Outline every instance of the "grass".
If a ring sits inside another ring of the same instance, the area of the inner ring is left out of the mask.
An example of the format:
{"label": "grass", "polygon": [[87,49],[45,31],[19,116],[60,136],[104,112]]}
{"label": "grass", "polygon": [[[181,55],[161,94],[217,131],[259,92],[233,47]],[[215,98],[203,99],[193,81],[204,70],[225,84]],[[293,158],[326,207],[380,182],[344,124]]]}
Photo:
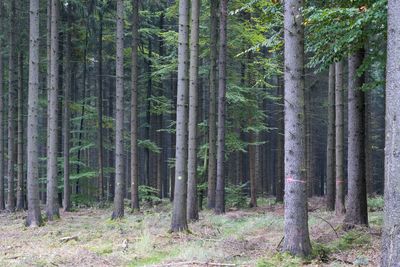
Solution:
{"label": "grass", "polygon": [[[306,261],[277,251],[277,247],[283,235],[283,206],[268,199],[260,199],[258,208],[229,211],[224,215],[215,215],[210,211],[201,211],[200,220],[189,225],[192,234],[168,234],[170,222],[170,202],[165,202],[137,213],[126,212],[124,220],[110,221],[111,209],[87,208],[68,213],[62,213],[59,220],[47,223],[38,229],[31,229],[23,226],[24,213],[10,214],[0,214],[0,230],[2,237],[0,244],[0,266],[9,266],[90,265],[145,266],[192,261],[203,263],[209,262],[241,264],[247,266],[295,266],[328,262],[334,253],[348,254],[352,261],[363,261],[368,249],[376,243],[376,236],[372,236],[366,231],[339,232],[340,239],[336,237],[332,229],[324,222],[316,217],[322,217],[330,222],[336,229],[342,221],[336,219],[333,213],[318,211],[310,213],[309,222],[311,239],[313,240],[313,258]],[[382,212],[372,212],[369,217],[372,226],[379,230],[381,224]],[[63,243],[60,238],[77,235],[78,239]],[[360,253],[354,254],[355,249]],[[371,262],[370,257],[366,258]]]}

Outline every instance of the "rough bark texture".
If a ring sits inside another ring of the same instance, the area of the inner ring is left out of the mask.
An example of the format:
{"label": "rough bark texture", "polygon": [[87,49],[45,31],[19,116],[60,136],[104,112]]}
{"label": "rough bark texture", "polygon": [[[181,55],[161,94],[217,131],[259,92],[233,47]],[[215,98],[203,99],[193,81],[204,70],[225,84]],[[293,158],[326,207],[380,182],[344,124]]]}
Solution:
{"label": "rough bark texture", "polygon": [[276,202],[283,202],[284,198],[284,117],[283,119],[284,113],[284,87],[282,84],[281,79],[282,78],[278,77],[278,84],[277,88],[278,92],[277,95],[281,98],[279,102],[280,103],[278,119],[277,124],[278,124],[277,135],[277,146],[276,151],[277,155],[276,172],[276,180],[275,184],[276,190]]}
{"label": "rough bark texture", "polygon": [[340,215],[345,213],[345,196],[344,187],[345,183],[344,176],[344,114],[343,91],[343,62],[342,61],[335,63],[335,126],[336,130],[335,135],[335,161],[336,187],[335,210],[336,214]]}
{"label": "rough bark texture", "polygon": [[[256,174],[256,151],[257,147],[254,145],[250,144],[248,150],[249,158],[248,156],[249,161],[249,165],[250,187],[250,207],[257,207],[257,195]],[[251,133],[250,136],[250,143],[255,143],[256,141],[256,133]]]}
{"label": "rough bark texture", "polygon": [[329,68],[328,93],[328,109],[327,142],[327,154],[326,158],[327,162],[326,164],[327,168],[326,175],[326,205],[328,210],[333,211],[335,208],[335,65],[331,64]]}
{"label": "rough bark texture", "polygon": [[39,84],[39,0],[30,0],[30,31],[29,54],[29,76],[28,99],[28,112],[27,135],[27,189],[28,211],[26,222],[26,226],[36,227],[41,224],[41,216],[39,198],[38,165],[38,126]]}
{"label": "rough bark texture", "polygon": [[103,201],[105,196],[104,193],[104,152],[103,145],[104,147],[103,140],[103,13],[102,9],[99,13],[99,30],[98,53],[98,94],[97,98],[98,118],[98,130],[97,139],[98,165],[98,171],[99,171],[97,187],[98,192],[97,193],[99,200]]}
{"label": "rough bark texture", "polygon": [[138,31],[139,25],[139,15],[138,11],[139,7],[139,0],[132,0],[133,15],[132,16],[132,58],[131,89],[131,163],[131,208],[134,210],[139,210],[138,180],[138,150],[137,146],[138,130],[138,109],[137,105],[138,85],[138,49],[139,35]]}
{"label": "rough bark texture", "polygon": [[123,137],[123,127],[124,115],[123,108],[124,101],[123,78],[124,74],[123,63],[124,37],[124,22],[123,18],[124,14],[124,5],[123,0],[117,0],[117,17],[116,48],[116,116],[115,153],[115,184],[114,205],[114,209],[112,215],[112,219],[122,218],[124,215],[124,182]]}
{"label": "rough bark texture", "polygon": [[386,93],[386,118],[385,161],[385,196],[384,219],[382,239],[382,253],[381,266],[386,267],[397,266],[400,261],[400,227],[399,223],[400,219],[400,179],[399,175],[400,171],[400,125],[399,121],[400,115],[400,54],[400,0],[388,0],[388,35],[387,54]]}
{"label": "rough bark texture", "polygon": [[217,77],[217,55],[218,51],[217,47],[218,33],[218,1],[214,0],[210,0],[210,68],[209,91],[209,111],[208,126],[209,130],[208,135],[209,148],[208,159],[208,183],[207,202],[207,206],[210,210],[215,207],[216,185],[216,99]]}
{"label": "rough bark texture", "polygon": [[307,182],[304,170],[305,164],[304,158],[305,154],[304,104],[304,40],[303,17],[301,16],[302,0],[286,0],[284,6],[284,26],[285,30],[284,34],[285,46],[284,50],[285,56],[285,129],[285,193],[285,212],[284,239],[283,250],[295,255],[306,256],[310,254],[311,250],[308,227],[307,194]]}
{"label": "rough bark texture", "polygon": [[192,9],[191,13],[192,21],[191,26],[190,49],[190,58],[189,81],[189,110],[188,133],[188,184],[187,207],[187,218],[192,221],[199,220],[197,194],[197,120],[198,98],[198,76],[199,40],[199,22],[200,8],[201,4],[200,0],[192,0],[191,9]]}
{"label": "rough bark texture", "polygon": [[47,187],[46,210],[47,219],[52,220],[59,217],[58,192],[57,173],[58,139],[58,98],[59,76],[59,67],[58,63],[59,47],[58,25],[59,15],[59,0],[52,0],[51,7],[51,42],[50,87],[48,94],[48,117],[47,140]]}
{"label": "rough bark texture", "polygon": [[23,144],[23,101],[23,56],[21,51],[18,56],[18,82],[17,105],[17,199],[16,210],[23,210],[25,206],[24,176],[23,167],[23,155],[24,151]]}
{"label": "rough bark texture", "polygon": [[187,109],[186,105],[187,101],[188,92],[189,49],[188,45],[189,39],[189,0],[181,0],[179,3],[179,26],[178,49],[178,75],[177,94],[176,129],[175,182],[173,206],[173,211],[171,227],[171,231],[176,232],[188,230],[186,209],[187,199],[187,178],[186,174],[187,158],[187,144],[186,140],[187,128]]}
{"label": "rough bark texture", "polygon": [[15,121],[14,114],[15,116],[16,90],[17,82],[15,72],[15,50],[16,46],[15,41],[16,28],[15,30],[16,20],[16,0],[11,0],[10,24],[9,47],[9,83],[8,106],[8,172],[8,189],[7,208],[10,212],[15,210],[15,194],[14,189],[15,173],[14,169],[15,159]]}
{"label": "rough bark texture", "polygon": [[225,105],[226,99],[226,75],[227,61],[226,63],[227,55],[227,0],[220,0],[220,12],[219,35],[220,42],[219,47],[218,73],[219,77],[218,90],[218,98],[217,143],[217,175],[216,192],[215,213],[220,214],[225,212],[225,169],[224,171],[225,163],[225,127],[226,109]]}
{"label": "rough bark texture", "polygon": [[69,163],[70,155],[70,106],[70,98],[72,81],[71,56],[71,45],[72,47],[71,38],[71,25],[72,19],[71,8],[71,4],[68,4],[67,25],[68,29],[66,33],[65,61],[65,69],[64,92],[63,129],[63,152],[64,164],[63,168],[64,172],[63,174],[64,178],[63,201],[63,207],[64,211],[69,211],[71,207],[70,194],[71,194],[70,185],[70,161]]}
{"label": "rough bark texture", "polygon": [[[3,56],[0,52],[0,211],[5,209],[5,205],[4,174],[4,144],[3,140],[4,136],[4,124],[3,120],[4,112],[4,86],[3,88],[4,76]],[[4,13],[4,6],[2,2],[0,2],[0,30],[3,34],[4,30],[3,21],[4,21],[3,17]],[[4,50],[3,44],[3,40],[0,36],[0,50]]]}
{"label": "rough bark texture", "polygon": [[349,74],[348,79],[348,161],[348,198],[346,210],[345,224],[351,228],[357,225],[368,225],[368,214],[365,169],[365,124],[364,111],[365,99],[364,92],[360,89],[364,82],[364,77],[359,77],[357,71],[363,62],[364,52],[365,51],[361,50],[348,57],[348,64]]}

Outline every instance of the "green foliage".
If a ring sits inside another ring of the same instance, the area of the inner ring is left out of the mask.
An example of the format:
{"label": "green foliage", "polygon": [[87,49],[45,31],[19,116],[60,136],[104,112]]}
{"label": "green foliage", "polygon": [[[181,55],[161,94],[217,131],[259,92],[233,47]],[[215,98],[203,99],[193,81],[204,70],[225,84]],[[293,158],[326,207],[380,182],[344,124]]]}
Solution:
{"label": "green foliage", "polygon": [[384,197],[382,196],[375,196],[377,197],[368,198],[368,209],[370,212],[377,211],[382,211],[384,207]]}
{"label": "green foliage", "polygon": [[144,202],[153,203],[159,203],[161,200],[158,195],[158,190],[155,188],[149,186],[143,185],[139,185],[138,191],[139,193],[139,201]]}
{"label": "green foliage", "polygon": [[146,140],[138,140],[138,146],[149,150],[150,151],[155,153],[159,153],[161,152],[161,148],[154,142],[148,139],[144,139]]}
{"label": "green foliage", "polygon": [[246,183],[244,184],[239,185],[229,184],[229,185],[225,187],[226,197],[226,206],[229,207],[238,208],[242,208],[247,206],[247,199],[243,189],[249,185]]}
{"label": "green foliage", "polygon": [[360,230],[352,230],[347,232],[342,236],[338,239],[334,241],[330,244],[330,249],[333,251],[342,251],[354,248],[356,247],[370,244],[371,240],[369,235],[365,232]]}
{"label": "green foliage", "polygon": [[89,195],[77,194],[72,194],[71,197],[71,202],[73,206],[78,207],[91,207],[95,205],[96,199],[93,197]]}
{"label": "green foliage", "polygon": [[257,267],[277,267],[275,266],[284,267],[294,267],[301,266],[303,261],[302,260],[302,259],[291,255],[288,253],[277,253],[270,258],[261,260],[257,263]]}

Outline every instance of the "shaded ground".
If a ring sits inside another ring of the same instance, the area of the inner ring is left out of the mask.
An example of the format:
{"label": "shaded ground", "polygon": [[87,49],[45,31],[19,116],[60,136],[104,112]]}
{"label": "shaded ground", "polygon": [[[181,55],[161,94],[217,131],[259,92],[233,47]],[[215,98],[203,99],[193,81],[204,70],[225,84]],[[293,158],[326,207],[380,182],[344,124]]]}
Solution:
{"label": "shaded ground", "polygon": [[353,265],[378,266],[379,260],[381,211],[370,212],[370,229],[357,229],[347,233],[340,230],[341,218],[336,218],[333,213],[323,211],[322,199],[313,199],[310,203],[310,213],[309,217],[310,233],[314,248],[313,259],[301,260],[277,252],[283,236],[283,205],[274,205],[271,200],[262,199],[260,207],[255,209],[233,210],[221,216],[217,216],[208,211],[201,212],[200,221],[190,224],[191,234],[168,234],[171,208],[169,203],[165,203],[136,214],[126,214],[126,218],[115,222],[110,220],[111,209],[82,209],[76,212],[63,213],[60,220],[48,223],[43,227],[36,229],[27,228],[23,226],[24,213],[10,214],[6,213],[0,214],[0,266],[303,266],[349,266]]}

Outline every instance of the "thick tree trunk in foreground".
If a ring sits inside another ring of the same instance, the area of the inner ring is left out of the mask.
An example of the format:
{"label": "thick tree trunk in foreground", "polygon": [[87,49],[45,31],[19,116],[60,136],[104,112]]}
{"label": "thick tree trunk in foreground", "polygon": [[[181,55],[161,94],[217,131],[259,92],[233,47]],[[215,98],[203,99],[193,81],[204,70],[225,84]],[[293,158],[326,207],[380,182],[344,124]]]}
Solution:
{"label": "thick tree trunk in foreground", "polygon": [[400,0],[388,0],[388,36],[387,55],[386,94],[386,120],[385,159],[385,196],[384,219],[382,239],[382,251],[381,266],[386,267],[397,266],[400,261],[400,228],[399,224],[400,218],[400,157],[400,125],[399,121],[400,115],[400,29]]}
{"label": "thick tree trunk in foreground", "polygon": [[343,91],[343,62],[341,61],[336,63],[335,64],[335,125],[336,129],[335,138],[335,160],[336,168],[335,166],[336,180],[336,187],[335,210],[336,214],[340,215],[345,213],[345,201],[344,182],[345,184],[344,175],[344,114]]}
{"label": "thick tree trunk in foreground", "polygon": [[28,112],[27,135],[27,189],[28,211],[26,222],[26,226],[36,227],[41,224],[41,216],[39,199],[38,164],[38,123],[39,95],[39,0],[30,0],[30,31],[29,54],[29,76],[28,99]]}
{"label": "thick tree trunk in foreground", "polygon": [[188,133],[188,184],[187,207],[187,218],[192,221],[199,219],[198,211],[197,190],[197,124],[198,92],[198,70],[199,66],[198,62],[199,52],[199,21],[201,2],[200,0],[192,0],[191,8],[192,10],[191,14],[192,18],[191,28],[190,49],[190,59],[189,82],[189,110]]}
{"label": "thick tree trunk in foreground", "polygon": [[123,0],[117,0],[117,22],[116,45],[116,119],[115,150],[115,184],[114,207],[112,219],[122,218],[124,215],[124,182],[123,151],[123,124],[124,116],[123,107],[124,101],[123,78],[124,74],[123,63],[124,37],[124,5]]}
{"label": "thick tree trunk in foreground", "polygon": [[59,15],[59,0],[52,0],[51,7],[51,55],[50,74],[51,72],[50,81],[50,88],[48,94],[48,117],[47,140],[47,187],[46,210],[47,219],[51,221],[52,220],[59,217],[58,193],[57,168],[58,144],[57,145],[58,137],[58,98],[59,76],[59,67],[58,63],[59,47],[58,25]]}
{"label": "thick tree trunk in foreground", "polygon": [[210,0],[210,67],[209,90],[209,104],[208,133],[209,152],[208,155],[208,183],[207,202],[207,206],[210,210],[215,207],[216,185],[216,125],[216,99],[217,77],[217,55],[218,51],[217,47],[218,33],[218,1],[214,0]]}
{"label": "thick tree trunk in foreground", "polygon": [[[3,139],[4,135],[4,124],[3,120],[4,112],[4,85],[3,87],[4,75],[3,56],[4,55],[0,54],[0,211],[5,209],[5,205],[4,174],[4,143]],[[0,30],[2,34],[4,31],[3,20],[4,22],[3,16],[4,4],[0,1]],[[0,50],[4,49],[3,45],[3,41],[0,36]]]}
{"label": "thick tree trunk in foreground", "polygon": [[171,231],[176,232],[188,230],[186,208],[187,210],[187,177],[186,172],[187,160],[187,144],[186,140],[187,128],[187,106],[186,108],[188,86],[189,54],[188,46],[189,40],[189,0],[181,0],[179,3],[179,26],[178,49],[178,77],[177,94],[176,127],[176,133],[175,178],[175,182]]}
{"label": "thick tree trunk in foreground", "polygon": [[326,158],[327,162],[326,181],[326,193],[327,191],[326,201],[327,209],[331,211],[335,210],[335,65],[331,64],[329,68],[328,93],[328,112],[327,147],[327,154]]}
{"label": "thick tree trunk in foreground", "polygon": [[348,198],[346,210],[345,224],[350,228],[354,227],[356,225],[368,225],[368,214],[365,169],[365,123],[364,112],[365,98],[364,93],[361,88],[364,82],[364,77],[358,77],[357,72],[363,61],[364,51],[360,50],[349,57],[348,64],[349,73],[348,82],[348,167]]}
{"label": "thick tree trunk in foreground", "polygon": [[284,10],[284,25],[285,31],[284,35],[285,43],[285,94],[285,141],[284,145],[285,149],[285,217],[283,250],[295,255],[306,256],[310,254],[311,250],[308,227],[307,192],[307,183],[304,170],[305,164],[304,158],[305,154],[304,104],[304,40],[303,17],[301,16],[302,0],[286,0]]}
{"label": "thick tree trunk in foreground", "polygon": [[71,204],[70,197],[71,193],[70,186],[70,159],[70,152],[69,154],[70,146],[70,99],[72,80],[71,51],[72,47],[71,36],[72,17],[71,10],[72,12],[71,4],[69,4],[67,9],[67,26],[68,28],[66,33],[65,64],[64,99],[63,127],[64,134],[63,135],[64,138],[63,141],[64,175],[63,206],[63,211],[69,211],[71,208]]}
{"label": "thick tree trunk in foreground", "polygon": [[138,33],[139,25],[139,0],[132,0],[133,15],[132,16],[132,58],[131,89],[131,163],[131,208],[134,210],[139,210],[139,205],[138,184],[139,180],[138,165],[138,149],[137,145],[138,133],[138,103],[137,99],[138,93],[138,53],[139,31]]}
{"label": "thick tree trunk in foreground", "polygon": [[18,56],[18,82],[17,105],[17,201],[16,210],[23,210],[25,206],[25,191],[24,186],[23,157],[23,150],[24,152],[23,143],[23,113],[22,115],[23,109],[23,66],[23,56],[21,51]]}
{"label": "thick tree trunk in foreground", "polygon": [[8,111],[8,191],[7,208],[10,212],[15,210],[15,194],[14,189],[15,173],[14,169],[15,159],[15,118],[14,119],[15,112],[16,96],[15,98],[17,82],[15,72],[15,57],[16,59],[15,51],[16,47],[15,38],[16,31],[15,27],[16,23],[16,0],[11,0],[10,25],[9,48],[9,76]]}
{"label": "thick tree trunk in foreground", "polygon": [[220,0],[220,11],[219,36],[220,40],[219,51],[218,72],[219,76],[218,93],[218,106],[217,149],[217,175],[216,194],[215,213],[220,214],[225,212],[225,141],[225,127],[226,109],[225,105],[226,99],[226,88],[227,50],[227,0]]}

